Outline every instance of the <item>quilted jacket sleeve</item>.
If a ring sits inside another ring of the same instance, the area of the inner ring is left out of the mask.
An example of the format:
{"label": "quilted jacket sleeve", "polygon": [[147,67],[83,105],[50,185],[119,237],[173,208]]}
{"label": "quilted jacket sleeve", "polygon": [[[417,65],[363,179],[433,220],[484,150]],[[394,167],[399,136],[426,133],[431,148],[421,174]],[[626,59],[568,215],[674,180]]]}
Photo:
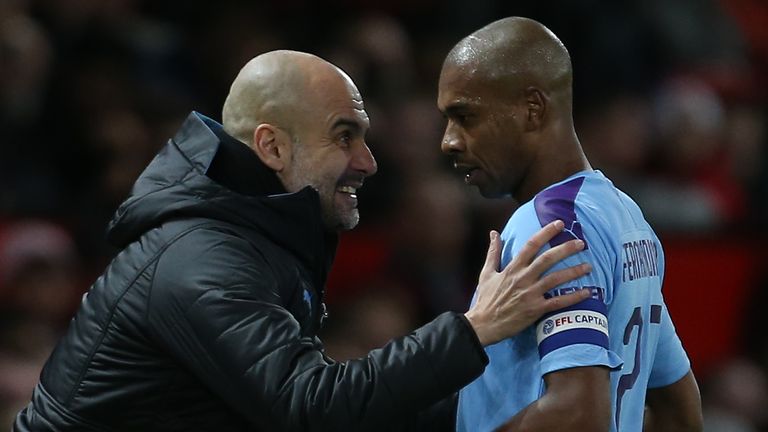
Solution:
{"label": "quilted jacket sleeve", "polygon": [[281,304],[277,279],[263,258],[255,257],[248,245],[240,238],[202,230],[183,237],[168,249],[158,261],[149,302],[149,323],[155,338],[219,397],[259,428],[265,430],[398,430],[419,419],[419,413],[452,394],[483,372],[487,359],[472,329],[461,314],[446,313],[410,334],[371,352],[364,358],[343,363],[334,362],[322,354],[322,346],[314,339],[301,336],[299,324]]}

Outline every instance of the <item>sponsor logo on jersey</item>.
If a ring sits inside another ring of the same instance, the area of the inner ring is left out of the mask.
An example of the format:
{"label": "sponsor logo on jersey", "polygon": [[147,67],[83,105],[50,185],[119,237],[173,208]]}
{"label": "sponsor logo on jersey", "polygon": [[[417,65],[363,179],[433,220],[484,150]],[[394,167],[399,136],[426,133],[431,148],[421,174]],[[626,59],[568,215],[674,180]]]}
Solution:
{"label": "sponsor logo on jersey", "polygon": [[556,288],[544,294],[544,298],[550,298],[570,294],[582,289],[589,289],[591,293],[591,298],[600,301],[601,303],[605,303],[605,289],[600,287],[590,286],[577,287],[571,286],[573,287],[566,287]]}

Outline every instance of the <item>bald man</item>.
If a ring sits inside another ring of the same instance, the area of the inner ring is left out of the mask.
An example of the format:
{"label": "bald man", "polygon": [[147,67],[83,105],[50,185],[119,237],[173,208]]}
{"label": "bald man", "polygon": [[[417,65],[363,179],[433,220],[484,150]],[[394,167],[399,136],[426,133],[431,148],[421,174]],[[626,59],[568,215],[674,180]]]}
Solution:
{"label": "bald man", "polygon": [[581,148],[572,119],[572,73],[569,55],[561,41],[543,25],[530,19],[514,17],[496,21],[461,40],[447,56],[440,75],[438,105],[448,120],[441,149],[453,158],[468,185],[476,186],[484,197],[511,197],[521,204],[503,229],[502,265],[517,258],[530,235],[556,218],[564,221],[567,228],[548,243],[552,247],[577,238],[586,242],[584,250],[553,268],[581,260],[592,263],[591,273],[556,287],[547,294],[552,298],[575,291],[589,291],[592,297],[576,305],[549,313],[518,335],[486,348],[490,363],[483,375],[461,391],[458,412],[458,431],[506,430],[511,431],[642,431],[646,403],[650,410],[645,430],[662,431],[701,430],[701,410],[698,390],[688,359],[675,330],[661,293],[664,265],[661,243],[635,203],[598,171],[592,169]]}
{"label": "bald man", "polygon": [[325,355],[317,333],[325,316],[324,287],[339,231],[353,228],[358,223],[357,194],[365,179],[376,172],[376,163],[364,139],[369,123],[359,91],[343,71],[316,56],[290,51],[275,51],[256,57],[244,67],[233,83],[223,109],[223,125],[194,112],[145,170],[109,225],[109,239],[123,249],[89,291],[68,330],[47,361],[30,404],[15,418],[14,431],[158,431],[449,430],[455,423],[455,392],[480,374],[488,360],[482,348],[514,334],[531,324],[542,313],[584,300],[584,294],[546,300],[542,293],[562,282],[585,274],[587,267],[579,265],[539,280],[539,276],[555,261],[580,250],[581,243],[574,241],[532,260],[538,249],[564,228],[562,222],[552,223],[532,237],[530,247],[503,272],[497,272],[500,246],[495,232],[480,280],[478,303],[465,314],[447,313],[409,335],[372,352],[365,358],[340,364]]}

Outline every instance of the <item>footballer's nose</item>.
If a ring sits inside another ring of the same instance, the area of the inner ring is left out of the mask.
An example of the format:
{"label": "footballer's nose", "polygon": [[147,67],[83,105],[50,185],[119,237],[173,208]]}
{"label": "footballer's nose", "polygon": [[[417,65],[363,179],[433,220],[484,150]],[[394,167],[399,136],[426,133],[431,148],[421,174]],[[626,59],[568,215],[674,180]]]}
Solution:
{"label": "footballer's nose", "polygon": [[465,148],[464,142],[460,134],[458,134],[450,124],[446,128],[441,143],[441,151],[446,154],[453,154],[463,152]]}

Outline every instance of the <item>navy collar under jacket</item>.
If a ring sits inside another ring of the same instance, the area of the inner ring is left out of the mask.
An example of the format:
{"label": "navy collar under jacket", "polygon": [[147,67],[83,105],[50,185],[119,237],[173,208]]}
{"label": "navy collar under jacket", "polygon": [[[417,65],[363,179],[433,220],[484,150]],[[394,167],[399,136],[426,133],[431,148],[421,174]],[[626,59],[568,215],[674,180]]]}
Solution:
{"label": "navy collar under jacket", "polygon": [[109,224],[107,235],[109,241],[119,247],[124,247],[145,232],[171,219],[194,217],[210,218],[255,229],[263,236],[294,254],[312,273],[318,289],[322,290],[335,254],[338,235],[326,231],[322,223],[319,196],[313,188],[307,187],[295,193],[286,193],[276,174],[261,161],[246,145],[226,134],[219,123],[196,112],[191,112],[177,133],[159,152],[136,181],[128,199],[121,204]]}

